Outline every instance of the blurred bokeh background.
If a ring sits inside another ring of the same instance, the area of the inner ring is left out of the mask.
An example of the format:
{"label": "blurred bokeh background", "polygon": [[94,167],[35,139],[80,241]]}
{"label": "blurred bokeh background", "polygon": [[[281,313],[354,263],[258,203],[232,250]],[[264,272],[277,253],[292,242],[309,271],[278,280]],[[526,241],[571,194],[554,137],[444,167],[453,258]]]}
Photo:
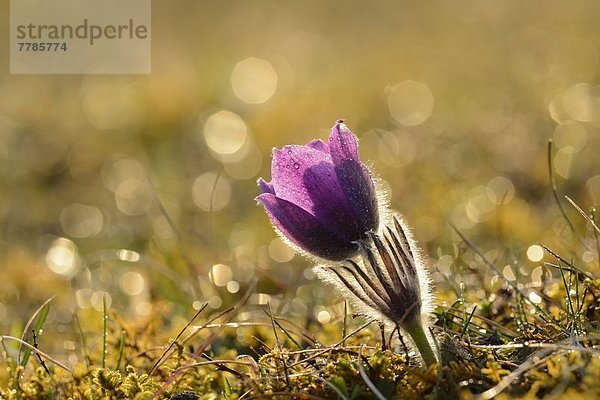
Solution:
{"label": "blurred bokeh background", "polygon": [[[600,67],[600,3],[596,1],[543,2],[393,1],[231,1],[173,1],[152,3],[152,74],[145,76],[43,76],[9,75],[7,58],[0,67],[0,331],[18,335],[36,307],[56,293],[45,331],[59,335],[53,353],[66,352],[77,362],[76,339],[64,340],[72,329],[73,314],[99,316],[103,296],[118,313],[143,320],[158,302],[170,304],[177,329],[205,301],[214,312],[236,303],[254,277],[260,279],[243,319],[269,301],[275,312],[317,325],[339,319],[339,300],[314,279],[309,262],[294,255],[275,235],[264,212],[255,203],[257,177],[270,178],[271,148],[326,137],[332,124],[341,117],[359,137],[361,157],[369,161],[389,195],[391,207],[403,213],[423,246],[442,302],[456,299],[449,278],[460,274],[474,300],[486,296],[482,282],[492,278],[479,259],[466,252],[448,222],[465,232],[512,279],[519,275],[536,288],[547,275],[539,242],[568,255],[578,247],[582,265],[597,265],[597,254],[589,241],[589,228],[571,206],[562,202],[578,233],[573,236],[553,199],[548,175],[547,142],[554,139],[552,159],[559,195],[569,194],[585,211],[600,204]],[[0,3],[0,34],[8,36],[8,2]],[[1,51],[8,55],[7,40],[0,42]]]}

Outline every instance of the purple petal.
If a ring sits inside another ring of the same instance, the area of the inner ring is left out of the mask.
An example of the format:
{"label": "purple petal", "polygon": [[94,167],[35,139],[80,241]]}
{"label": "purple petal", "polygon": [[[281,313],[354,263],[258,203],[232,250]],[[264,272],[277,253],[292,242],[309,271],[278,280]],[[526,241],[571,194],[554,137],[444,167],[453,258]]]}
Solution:
{"label": "purple petal", "polygon": [[262,179],[264,178],[259,178],[258,182],[261,192],[261,194],[266,193],[275,194],[272,184],[267,182]]}
{"label": "purple petal", "polygon": [[376,230],[379,224],[378,208],[376,192],[372,177],[365,165],[361,162],[358,156],[358,145],[356,136],[350,131],[342,121],[338,121],[333,127],[329,139],[329,146],[332,160],[335,166],[334,168],[342,189],[347,199],[360,226],[361,232],[365,232],[369,230]]}
{"label": "purple petal", "polygon": [[[290,145],[274,151],[272,163],[272,187],[278,197],[289,201],[312,213],[315,208],[314,195],[321,191],[323,195],[337,199],[344,199],[344,195],[337,181],[331,157],[327,154],[306,146]],[[309,186],[303,182],[308,175],[312,178]]]}
{"label": "purple petal", "polygon": [[354,215],[353,209],[346,198],[345,192],[340,185],[331,157],[327,153],[305,146],[291,145],[275,152],[272,163],[272,186],[277,197],[293,203],[319,219],[322,224],[327,225],[330,230],[336,232],[341,239],[343,238],[351,242],[360,238],[359,226]]}
{"label": "purple petal", "polygon": [[334,162],[335,163],[345,160],[359,160],[357,138],[348,128],[343,122],[343,120],[338,120],[331,130],[329,138],[329,146],[331,155]]}
{"label": "purple petal", "polygon": [[269,193],[265,193],[258,196],[257,199],[265,208],[267,213],[273,224],[286,237],[305,251],[326,259],[338,261],[346,258],[352,255],[357,251],[357,247],[352,243],[345,240],[341,240],[337,234],[333,232],[316,217],[294,204]]}
{"label": "purple petal", "polygon": [[315,139],[307,144],[307,146],[320,151],[327,153],[329,153],[329,148],[328,144],[323,141],[319,139]]}

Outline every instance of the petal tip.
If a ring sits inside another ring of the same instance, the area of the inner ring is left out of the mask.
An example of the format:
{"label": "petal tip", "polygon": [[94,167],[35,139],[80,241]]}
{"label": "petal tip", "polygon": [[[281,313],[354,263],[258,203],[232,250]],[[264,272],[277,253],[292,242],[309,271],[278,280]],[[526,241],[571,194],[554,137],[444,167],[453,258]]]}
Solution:
{"label": "petal tip", "polygon": [[265,207],[268,205],[266,205],[269,201],[270,198],[272,200],[276,196],[270,193],[261,193],[254,198],[257,202],[259,204]]}
{"label": "petal tip", "polygon": [[331,133],[329,137],[329,148],[334,162],[345,159],[354,159],[358,160],[358,139],[354,133],[350,130],[342,120],[338,120],[331,129]]}
{"label": "petal tip", "polygon": [[346,131],[350,131],[345,123],[345,119],[338,119],[335,123],[332,128],[332,134],[334,130],[335,131],[340,132],[343,130]]}
{"label": "petal tip", "polygon": [[270,193],[270,194],[274,194],[274,191],[273,186],[271,183],[267,182],[262,178],[259,178],[257,182],[261,191],[261,194]]}

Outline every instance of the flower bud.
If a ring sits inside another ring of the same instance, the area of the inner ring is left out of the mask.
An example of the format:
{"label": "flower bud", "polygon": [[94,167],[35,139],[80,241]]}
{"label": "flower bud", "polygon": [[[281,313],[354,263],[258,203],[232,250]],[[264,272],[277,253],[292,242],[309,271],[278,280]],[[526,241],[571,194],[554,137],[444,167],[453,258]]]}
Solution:
{"label": "flower bud", "polygon": [[290,145],[274,150],[272,165],[272,182],[266,182],[261,178],[258,182],[262,193],[256,198],[264,207],[275,228],[287,239],[303,251],[327,260],[338,261],[354,256],[358,251],[357,241],[366,237],[366,232],[378,229],[379,224],[378,203],[375,187],[371,173],[358,157],[358,149],[357,138],[340,119],[333,127],[327,143],[317,139],[303,146]]}

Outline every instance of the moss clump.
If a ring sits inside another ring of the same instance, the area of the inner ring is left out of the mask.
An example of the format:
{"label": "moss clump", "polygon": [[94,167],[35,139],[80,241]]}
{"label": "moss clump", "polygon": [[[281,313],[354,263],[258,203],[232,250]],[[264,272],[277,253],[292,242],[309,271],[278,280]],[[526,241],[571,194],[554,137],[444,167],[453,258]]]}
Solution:
{"label": "moss clump", "polygon": [[[577,301],[581,310],[576,314],[556,311],[567,292],[559,286],[549,286],[547,293],[553,293],[545,305],[550,315],[556,312],[563,317],[546,324],[535,324],[536,313],[506,320],[506,307],[517,313],[518,295],[504,293],[501,306],[497,304],[487,307],[484,319],[471,319],[468,325],[449,309],[438,309],[436,327],[442,362],[427,369],[421,367],[413,356],[407,354],[398,341],[393,341],[393,350],[381,350],[379,331],[369,328],[358,329],[342,344],[323,346],[317,342],[300,346],[282,322],[279,326],[284,333],[273,349],[264,344],[275,339],[262,327],[257,328],[257,337],[250,333],[247,343],[236,351],[228,345],[235,342],[235,331],[224,329],[218,335],[197,331],[169,346],[172,340],[160,335],[161,325],[155,321],[145,335],[131,322],[113,315],[107,339],[109,344],[106,365],[118,365],[122,359],[123,368],[98,368],[102,346],[97,343],[89,343],[91,366],[79,362],[69,373],[46,361],[49,372],[41,366],[34,369],[10,366],[6,371],[5,384],[0,389],[0,398],[10,400],[45,399],[186,399],[196,396],[200,399],[237,398],[246,393],[257,397],[286,399],[291,397],[322,398],[374,399],[378,396],[401,399],[470,399],[474,394],[493,389],[502,393],[498,398],[519,398],[532,399],[561,394],[570,400],[585,399],[600,392],[600,382],[597,378],[600,362],[597,352],[591,347],[600,344],[596,336],[588,334],[597,330],[597,314],[600,304],[600,281],[585,279]],[[123,332],[138,332],[138,334],[126,334],[122,354],[118,353]],[[243,349],[256,351],[254,355],[238,356]],[[517,329],[518,321],[524,322],[527,328]],[[501,320],[504,324],[501,332],[498,325]]]}

